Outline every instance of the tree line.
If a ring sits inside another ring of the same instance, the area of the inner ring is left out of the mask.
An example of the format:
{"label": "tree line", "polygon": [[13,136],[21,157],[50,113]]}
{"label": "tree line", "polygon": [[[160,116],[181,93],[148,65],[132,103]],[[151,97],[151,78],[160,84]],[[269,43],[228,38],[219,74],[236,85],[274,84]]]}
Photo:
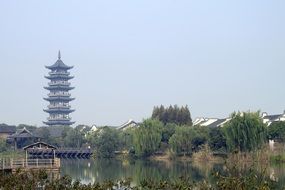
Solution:
{"label": "tree line", "polygon": [[[285,121],[273,122],[268,128],[263,122],[259,112],[238,112],[232,114],[229,121],[222,127],[211,128],[203,126],[193,126],[190,112],[187,106],[178,107],[178,106],[168,107],[160,106],[153,109],[152,117],[143,121],[139,127],[131,128],[127,130],[119,130],[115,128],[104,126],[93,132],[89,126],[78,126],[74,128],[68,127],[59,127],[61,132],[58,136],[51,135],[47,127],[40,127],[26,126],[22,125],[17,127],[25,127],[43,138],[41,140],[59,147],[70,147],[74,148],[87,147],[91,147],[94,151],[96,156],[101,157],[114,157],[116,152],[126,152],[135,157],[147,157],[153,155],[169,152],[176,156],[180,156],[185,155],[190,156],[195,152],[199,152],[204,145],[209,146],[211,150],[225,153],[236,152],[247,152],[256,150],[262,147],[268,139],[272,139],[285,142]],[[0,141],[0,148],[2,151],[6,150],[5,142]]]}
{"label": "tree line", "polygon": [[160,106],[155,106],[152,113],[152,119],[156,119],[160,121],[164,124],[170,123],[174,123],[178,125],[192,125],[192,120],[190,112],[188,106],[182,106],[181,108],[176,105],[172,106],[171,104],[169,107],[165,107],[162,105]]}

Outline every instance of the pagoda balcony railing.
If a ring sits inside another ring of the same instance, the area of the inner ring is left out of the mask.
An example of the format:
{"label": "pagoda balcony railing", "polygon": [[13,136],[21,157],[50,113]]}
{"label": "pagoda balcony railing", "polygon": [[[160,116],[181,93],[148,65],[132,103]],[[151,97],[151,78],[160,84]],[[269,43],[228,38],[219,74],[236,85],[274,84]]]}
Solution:
{"label": "pagoda balcony railing", "polygon": [[47,84],[51,86],[56,85],[70,85],[71,83],[63,81],[60,81],[56,82],[50,82]]}
{"label": "pagoda balcony railing", "polygon": [[54,72],[49,72],[49,75],[68,75],[71,73],[69,72],[58,71]]}
{"label": "pagoda balcony railing", "polygon": [[48,96],[51,97],[55,97],[59,96],[68,97],[72,95],[69,93],[49,93]]}
{"label": "pagoda balcony railing", "polygon": [[47,120],[52,121],[62,120],[67,121],[69,121],[73,118],[69,117],[48,117]]}
{"label": "pagoda balcony railing", "polygon": [[48,108],[53,109],[58,109],[62,108],[67,109],[72,107],[69,105],[49,105]]}

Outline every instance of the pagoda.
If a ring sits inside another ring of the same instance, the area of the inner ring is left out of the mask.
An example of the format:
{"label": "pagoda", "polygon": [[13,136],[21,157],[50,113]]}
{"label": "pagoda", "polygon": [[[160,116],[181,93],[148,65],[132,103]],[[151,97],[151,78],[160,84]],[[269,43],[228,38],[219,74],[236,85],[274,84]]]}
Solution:
{"label": "pagoda", "polygon": [[49,75],[44,77],[49,79],[48,87],[43,87],[50,91],[47,98],[43,99],[49,102],[48,108],[43,110],[48,113],[49,113],[49,117],[43,123],[49,126],[70,126],[76,122],[71,121],[69,114],[75,110],[71,109],[70,102],[76,98],[71,98],[70,90],[75,89],[72,86],[71,88],[69,80],[75,77],[71,76],[69,70],[73,68],[73,66],[69,66],[65,65],[61,59],[61,55],[59,50],[58,56],[58,60],[54,64],[50,66],[45,67],[50,70]]}

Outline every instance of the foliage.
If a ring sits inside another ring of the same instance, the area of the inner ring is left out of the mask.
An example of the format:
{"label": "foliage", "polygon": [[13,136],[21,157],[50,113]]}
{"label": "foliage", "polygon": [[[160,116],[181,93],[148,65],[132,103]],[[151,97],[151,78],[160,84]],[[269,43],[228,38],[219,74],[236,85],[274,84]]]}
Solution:
{"label": "foliage", "polygon": [[181,154],[191,155],[193,146],[192,142],[196,134],[195,130],[192,129],[194,128],[186,127],[178,127],[180,128],[176,128],[174,135],[170,138],[169,143],[172,150],[174,152],[178,155]]}
{"label": "foliage", "polygon": [[192,121],[191,116],[189,109],[187,105],[184,107],[183,105],[180,109],[176,104],[173,108],[171,104],[170,106],[165,108],[162,104],[160,107],[157,106],[153,108],[152,119],[157,119],[165,124],[170,123],[174,123],[178,125],[192,125]]}
{"label": "foliage", "polygon": [[72,129],[68,131],[67,131],[66,135],[64,139],[64,145],[67,147],[77,147],[77,148],[81,147],[84,142],[85,142],[84,139],[84,134],[78,130],[76,129]]}
{"label": "foliage", "polygon": [[95,156],[105,158],[109,158],[114,157],[115,153],[115,152],[120,146],[121,142],[117,130],[109,127],[105,127],[93,133],[90,138],[90,142],[93,147],[95,147]]}
{"label": "foliage", "polygon": [[135,129],[129,128],[129,129],[122,131],[118,131],[119,138],[121,142],[119,149],[122,150],[127,150],[129,151],[133,149],[133,134]]}
{"label": "foliage", "polygon": [[194,151],[196,151],[200,150],[200,146],[205,144],[209,138],[209,134],[208,136],[209,131],[207,127],[201,126],[194,126],[193,129],[195,131],[194,135],[195,134],[192,140],[193,147],[192,147]]}
{"label": "foliage", "polygon": [[134,135],[133,140],[135,152],[136,156],[141,157],[150,156],[158,150],[160,143],[162,138],[161,133],[163,125],[160,121],[156,120],[149,119],[144,121],[140,127],[134,131]]}
{"label": "foliage", "polygon": [[265,169],[261,172],[256,171],[253,166],[248,169],[244,171],[239,169],[239,168],[235,166],[233,167],[227,168],[227,171],[223,173],[218,172],[214,173],[216,183],[216,187],[217,189],[228,190],[234,189],[249,190],[266,190],[275,189],[276,185],[276,182],[272,181],[269,177],[267,177],[265,173]]}
{"label": "foliage", "polygon": [[272,155],[270,155],[270,161],[274,163],[285,163],[285,155],[283,152],[282,154]]}
{"label": "foliage", "polygon": [[38,135],[39,136],[47,142],[49,142],[51,137],[50,138],[50,133],[47,127],[41,127],[36,130],[36,131]]}
{"label": "foliage", "polygon": [[226,140],[224,132],[221,127],[217,127],[213,128],[210,128],[209,131],[209,138],[208,142],[211,149],[211,150],[215,151],[223,149],[225,150],[226,148]]}
{"label": "foliage", "polygon": [[273,122],[268,128],[268,138],[271,139],[278,140],[284,142],[285,142],[285,121],[279,121],[277,122]]}
{"label": "foliage", "polygon": [[208,181],[194,182],[189,178],[183,177],[176,179],[165,181],[156,181],[152,179],[142,179],[139,184],[131,186],[132,179],[127,179],[116,181],[106,181],[102,183],[84,184],[79,181],[74,181],[68,176],[59,177],[59,178],[50,179],[48,174],[44,171],[34,171],[26,172],[18,171],[14,174],[6,174],[0,173],[0,189],[6,190],[15,189],[29,190],[38,189],[52,190],[56,189],[65,190],[116,190],[120,189],[129,190],[155,190],[153,189],[162,190],[171,190],[175,189],[186,190],[190,189],[211,190],[229,190],[233,189],[250,190],[265,190],[274,189],[277,187],[275,182],[271,180],[265,174],[265,170],[262,172],[257,172],[252,166],[250,169],[243,171],[234,166],[221,172],[215,172],[211,175],[215,178],[213,182]]}
{"label": "foliage", "polygon": [[163,126],[162,131],[162,140],[160,141],[167,143],[168,143],[170,138],[175,132],[175,130],[178,126],[176,124],[172,123],[167,123],[167,124]]}
{"label": "foliage", "polygon": [[176,128],[174,135],[172,135],[169,141],[170,146],[173,152],[178,155],[184,154],[185,155],[191,155],[193,150],[194,151],[198,151],[201,145],[205,144],[207,140],[208,136],[208,130],[206,127],[198,126],[194,127],[182,126]]}
{"label": "foliage", "polygon": [[38,128],[36,126],[23,124],[19,124],[17,127],[17,129],[22,129],[26,128],[28,130],[32,132],[36,130]]}
{"label": "foliage", "polygon": [[224,128],[225,132],[226,141],[227,147],[229,151],[240,151],[242,152],[255,150],[259,148],[263,145],[266,140],[266,128],[260,116],[259,112],[252,113],[248,112],[250,113],[236,113],[232,114],[231,120],[225,124]]}
{"label": "foliage", "polygon": [[8,150],[8,147],[6,143],[5,139],[0,138],[0,152],[3,152]]}

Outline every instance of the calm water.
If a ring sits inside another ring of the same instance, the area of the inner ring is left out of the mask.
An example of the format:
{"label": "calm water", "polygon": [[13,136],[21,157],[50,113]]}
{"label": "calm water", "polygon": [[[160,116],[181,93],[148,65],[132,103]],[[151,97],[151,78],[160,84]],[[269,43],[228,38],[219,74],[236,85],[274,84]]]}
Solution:
{"label": "calm water", "polygon": [[[181,176],[186,176],[197,182],[203,180],[203,179],[212,180],[211,174],[213,170],[222,170],[225,166],[222,164],[201,164],[197,165],[190,162],[172,162],[168,163],[156,161],[144,161],[140,160],[132,161],[124,161],[113,159],[107,159],[95,160],[92,159],[88,160],[62,160],[61,174],[71,176],[74,180],[78,179],[85,183],[102,182],[108,180],[118,180],[127,178],[131,178],[135,184],[144,179],[161,180],[166,180],[179,178]],[[280,184],[285,185],[285,165],[273,165],[271,166],[266,166],[266,175],[270,176],[273,179],[278,180]]]}

